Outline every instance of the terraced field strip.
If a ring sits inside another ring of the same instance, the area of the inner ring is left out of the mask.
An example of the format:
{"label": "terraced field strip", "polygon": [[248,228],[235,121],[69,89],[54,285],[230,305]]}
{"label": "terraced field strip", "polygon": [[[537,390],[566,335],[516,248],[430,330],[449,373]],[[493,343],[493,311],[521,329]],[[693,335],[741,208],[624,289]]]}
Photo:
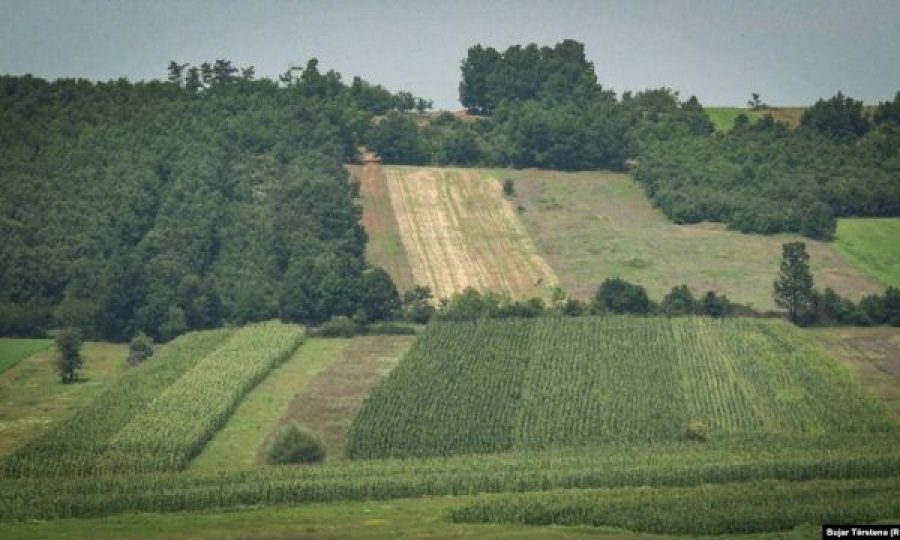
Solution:
{"label": "terraced field strip", "polygon": [[348,455],[360,458],[431,456],[607,443],[675,440],[685,438],[689,424],[699,420],[713,433],[809,433],[898,431],[900,427],[883,404],[872,398],[846,368],[838,364],[808,335],[784,321],[748,319],[605,317],[492,320],[458,323],[432,323],[399,365],[367,400],[350,428],[347,444]]}
{"label": "terraced field strip", "polygon": [[[84,366],[79,372],[79,382],[72,384],[61,384],[53,368],[55,355],[54,348],[47,348],[18,361],[15,365],[0,373],[0,457],[38,437],[44,432],[57,430],[53,427],[63,418],[67,417],[113,385],[126,369],[127,345],[91,342],[85,342],[82,349]],[[0,460],[0,477],[2,477],[2,460]]]}
{"label": "terraced field strip", "polygon": [[102,472],[142,472],[173,471],[183,469],[225,423],[236,406],[270,371],[290,357],[303,340],[303,329],[299,326],[273,321],[246,326],[236,331],[223,345],[201,360],[188,372],[164,390],[114,436],[102,459]]}
{"label": "terraced field strip", "polygon": [[778,273],[782,243],[799,240],[806,243],[816,287],[830,287],[842,295],[857,299],[866,294],[884,291],[884,284],[850,264],[832,244],[786,234],[766,236],[731,231],[718,224],[676,225],[650,203],[640,186],[627,174],[598,171],[571,173],[537,170],[510,171],[502,173],[515,181],[517,200],[526,210],[521,214],[540,252],[544,254],[568,292],[581,299],[591,298],[604,278],[617,276],[644,286],[652,297],[659,300],[675,286],[686,283],[697,295],[713,288],[733,300],[760,310],[778,309],[772,297],[772,284]]}
{"label": "terraced field strip", "polygon": [[269,374],[239,405],[226,424],[214,437],[198,457],[191,462],[189,470],[197,473],[247,469],[258,465],[260,449],[279,418],[285,413],[292,399],[306,391],[311,380],[331,363],[339,357],[347,341],[314,338],[306,340],[284,364],[272,370]]}
{"label": "terraced field strip", "polygon": [[326,447],[329,457],[333,459],[342,457],[346,430],[371,390],[395,365],[416,339],[412,336],[360,336],[351,340],[337,339],[322,339],[313,342],[320,347],[321,354],[326,354],[334,359],[309,382],[304,389],[297,394],[279,423],[293,422],[300,425],[321,437]]}
{"label": "terraced field strip", "polygon": [[381,267],[387,271],[401,293],[412,288],[416,285],[401,237],[398,223],[395,215],[382,166],[376,163],[368,163],[364,165],[351,165],[347,168],[360,185],[360,196],[363,206],[362,223],[368,235],[368,241],[366,245],[366,258],[371,264]]}
{"label": "terraced field strip", "polygon": [[685,441],[656,444],[602,445],[536,452],[515,452],[430,459],[344,461],[316,466],[285,466],[203,475],[171,473],[80,478],[0,480],[0,527],[6,530],[7,522],[17,521],[93,517],[124,513],[182,512],[258,506],[358,501],[374,501],[415,497],[574,489],[673,486],[695,486],[764,480],[788,481],[877,479],[900,476],[900,457],[898,433],[857,433],[849,434],[765,434],[716,437],[703,444]]}
{"label": "terraced field strip", "polygon": [[514,298],[541,296],[546,289],[557,282],[556,274],[538,253],[519,218],[513,205],[503,194],[499,181],[485,172],[469,169],[390,167],[384,169],[391,200],[415,282],[431,287],[437,298],[446,297],[467,287],[507,292]]}
{"label": "terraced field strip", "polygon": [[457,522],[483,522],[537,525],[582,525],[619,527],[627,530],[663,534],[714,535],[729,534],[743,534],[789,530],[803,523],[868,523],[900,515],[900,477],[861,480],[830,480],[795,482],[761,481],[689,487],[671,487],[557,491],[519,495],[489,496],[478,502],[451,510],[451,519]]}

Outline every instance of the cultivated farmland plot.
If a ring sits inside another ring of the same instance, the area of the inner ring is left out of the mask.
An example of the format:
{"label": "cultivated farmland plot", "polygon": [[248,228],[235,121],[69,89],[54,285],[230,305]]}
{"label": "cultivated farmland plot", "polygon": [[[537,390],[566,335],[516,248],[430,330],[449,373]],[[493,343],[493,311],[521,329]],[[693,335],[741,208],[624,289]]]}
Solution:
{"label": "cultivated farmland plot", "polygon": [[432,325],[393,372],[364,405],[348,434],[347,453],[357,457],[420,456],[552,447],[604,442],[677,440],[684,437],[689,423],[702,422],[714,434],[780,432],[806,433],[892,431],[898,427],[885,407],[865,394],[857,382],[803,332],[781,321],[739,319],[599,317],[570,319],[498,320]]}
{"label": "cultivated farmland plot", "polygon": [[162,351],[122,377],[118,383],[71,417],[60,422],[43,435],[19,449],[2,462],[2,474],[8,477],[37,476],[72,476],[181,470],[194,457],[225,421],[238,402],[276,365],[285,359],[300,344],[303,335],[301,327],[275,322],[249,325],[235,331],[226,329],[186,334],[164,347]]}
{"label": "cultivated farmland plot", "polygon": [[415,284],[430,286],[436,298],[447,297],[468,287],[505,292],[516,298],[536,296],[557,282],[554,272],[536,250],[510,201],[503,196],[499,181],[483,172],[467,169],[391,167],[384,169],[391,201]]}

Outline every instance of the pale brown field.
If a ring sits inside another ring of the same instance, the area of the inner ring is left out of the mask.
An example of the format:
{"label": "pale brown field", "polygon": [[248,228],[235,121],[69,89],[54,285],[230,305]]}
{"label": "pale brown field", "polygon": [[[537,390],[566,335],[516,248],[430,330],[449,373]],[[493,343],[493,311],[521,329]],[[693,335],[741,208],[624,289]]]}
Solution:
{"label": "pale brown field", "polygon": [[486,172],[468,169],[389,167],[384,170],[391,202],[399,227],[400,235],[416,284],[430,286],[436,298],[446,297],[467,287],[504,292],[515,298],[543,296],[548,287],[558,282],[555,273],[537,251],[518,215],[512,202],[503,195],[500,182]]}
{"label": "pale brown field", "polygon": [[278,425],[292,422],[309,430],[321,438],[326,447],[330,459],[341,457],[347,427],[356,415],[363,400],[371,390],[395,365],[415,340],[415,336],[360,336],[352,339],[329,365],[315,375],[309,382],[293,399]]}
{"label": "pale brown field", "polygon": [[415,284],[412,273],[400,235],[399,227],[391,203],[383,168],[375,160],[362,165],[349,165],[348,169],[360,186],[360,196],[363,206],[362,223],[369,237],[366,247],[366,259],[372,265],[381,267],[389,274],[401,293],[412,288]]}

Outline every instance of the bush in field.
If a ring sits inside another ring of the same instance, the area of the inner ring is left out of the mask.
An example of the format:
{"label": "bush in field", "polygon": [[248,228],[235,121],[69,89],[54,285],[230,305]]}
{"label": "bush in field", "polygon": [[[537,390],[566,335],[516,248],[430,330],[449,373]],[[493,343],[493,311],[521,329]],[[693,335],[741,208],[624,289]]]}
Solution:
{"label": "bush in field", "polygon": [[56,338],[56,345],[58,353],[56,359],[56,369],[61,378],[61,382],[65,383],[74,381],[76,377],[76,370],[82,367],[83,360],[80,354],[81,342],[81,333],[79,329],[75,328],[65,328],[60,331]]}
{"label": "bush in field", "polygon": [[139,332],[131,341],[129,345],[129,354],[127,360],[129,366],[136,366],[154,354],[153,345],[153,339],[142,332]]}
{"label": "bush in field", "polygon": [[682,286],[673,287],[669,294],[665,296],[660,306],[663,313],[668,316],[691,315],[695,313],[697,303],[687,285],[680,285]]}
{"label": "bush in field", "polygon": [[332,318],[311,334],[323,337],[353,337],[358,332],[358,325],[351,319],[344,316],[337,316]]}
{"label": "bush in field", "polygon": [[650,310],[650,302],[645,289],[641,286],[630,283],[620,278],[608,278],[603,281],[594,298],[591,309],[596,313],[610,312],[617,313],[624,313],[647,314]]}
{"label": "bush in field", "polygon": [[312,435],[294,425],[288,425],[279,432],[267,453],[267,459],[270,464],[278,464],[314,463],[325,460],[326,452],[323,445]]}

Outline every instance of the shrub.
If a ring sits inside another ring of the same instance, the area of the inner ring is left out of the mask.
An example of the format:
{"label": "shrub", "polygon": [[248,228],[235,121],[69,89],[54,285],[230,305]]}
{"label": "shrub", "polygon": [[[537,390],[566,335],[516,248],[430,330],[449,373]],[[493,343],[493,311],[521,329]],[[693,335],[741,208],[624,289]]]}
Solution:
{"label": "shrub", "polygon": [[366,333],[370,335],[415,335],[416,332],[414,327],[402,324],[391,322],[380,322],[368,326]]}
{"label": "shrub", "polygon": [[357,325],[350,318],[343,316],[335,316],[310,334],[322,337],[353,337],[357,332]]}
{"label": "shrub", "polygon": [[139,332],[131,341],[129,345],[129,353],[127,359],[128,366],[136,366],[154,354],[153,344],[153,340],[142,332]]}
{"label": "shrub", "polygon": [[268,462],[272,464],[289,464],[322,462],[326,454],[323,444],[311,434],[291,424],[282,429],[277,435],[267,453]]}
{"label": "shrub", "polygon": [[513,179],[505,179],[503,182],[503,192],[505,196],[512,197],[516,195],[516,193]]}

